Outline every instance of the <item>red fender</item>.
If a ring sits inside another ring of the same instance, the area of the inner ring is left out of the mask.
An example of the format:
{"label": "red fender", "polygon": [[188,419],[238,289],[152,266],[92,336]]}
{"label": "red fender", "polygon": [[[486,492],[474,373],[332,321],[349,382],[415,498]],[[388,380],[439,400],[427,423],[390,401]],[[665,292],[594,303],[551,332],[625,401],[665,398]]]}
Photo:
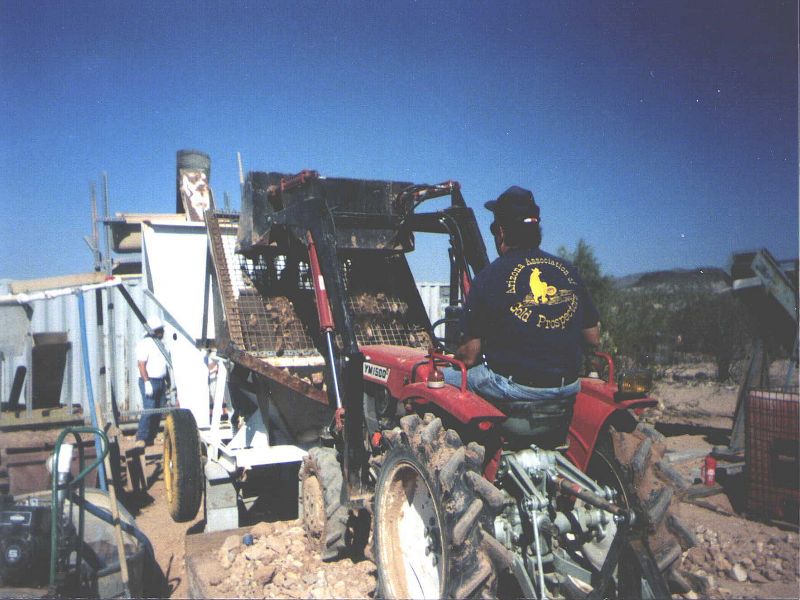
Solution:
{"label": "red fender", "polygon": [[412,401],[416,404],[433,404],[462,423],[466,424],[476,422],[495,422],[505,420],[507,416],[489,402],[469,391],[462,391],[454,386],[446,384],[444,388],[429,388],[425,382],[420,382],[407,385],[403,387],[400,399],[404,401]]}
{"label": "red fender", "polygon": [[657,401],[649,397],[638,399],[615,401],[614,396],[617,390],[617,386],[598,379],[583,378],[581,382],[581,390],[577,396],[572,420],[568,434],[569,448],[566,455],[580,470],[585,471],[587,467],[599,435],[613,414],[630,409],[638,409],[657,405]]}
{"label": "red fender", "polygon": [[[460,387],[448,385],[439,388],[429,387],[427,382],[431,372],[430,356],[423,350],[399,346],[375,345],[360,347],[365,356],[364,367],[364,380],[385,386],[394,398],[404,402],[409,401],[419,405],[432,404],[462,423],[478,425],[490,429],[492,424],[504,420],[507,416],[489,402],[467,390],[465,376]],[[656,405],[657,401],[649,397],[615,402],[616,385],[599,379],[583,378],[581,382],[581,391],[577,396],[573,418],[569,428],[567,457],[582,471],[586,470],[599,434],[615,413],[632,409],[638,409]],[[491,457],[487,463],[485,475],[489,480],[493,479],[499,459],[499,447],[487,448],[487,457]],[[463,368],[463,364],[448,356],[434,355],[437,360]],[[608,356],[611,383],[613,381],[613,364]]]}
{"label": "red fender", "polygon": [[[482,421],[493,422],[505,420],[506,416],[492,404],[466,389],[466,380],[464,376],[460,387],[445,384],[444,387],[429,387],[427,381],[432,372],[429,356],[425,351],[401,346],[377,345],[360,347],[365,356],[363,373],[365,381],[377,383],[387,388],[392,396],[403,402],[411,401],[417,404],[432,404],[464,424],[473,423]],[[436,359],[463,368],[462,364],[450,357],[442,355],[435,355]]]}

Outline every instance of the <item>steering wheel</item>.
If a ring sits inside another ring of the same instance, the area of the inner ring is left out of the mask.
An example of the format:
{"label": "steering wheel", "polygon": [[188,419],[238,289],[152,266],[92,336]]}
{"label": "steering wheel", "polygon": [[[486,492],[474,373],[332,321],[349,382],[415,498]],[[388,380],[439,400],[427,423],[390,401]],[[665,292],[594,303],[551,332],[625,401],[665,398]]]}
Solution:
{"label": "steering wheel", "polygon": [[458,317],[448,317],[437,320],[431,325],[432,339],[436,343],[437,347],[442,349],[448,353],[454,354],[458,347],[454,347],[449,345],[445,337],[441,337],[436,335],[435,331],[437,327],[451,323],[459,324],[460,320]]}

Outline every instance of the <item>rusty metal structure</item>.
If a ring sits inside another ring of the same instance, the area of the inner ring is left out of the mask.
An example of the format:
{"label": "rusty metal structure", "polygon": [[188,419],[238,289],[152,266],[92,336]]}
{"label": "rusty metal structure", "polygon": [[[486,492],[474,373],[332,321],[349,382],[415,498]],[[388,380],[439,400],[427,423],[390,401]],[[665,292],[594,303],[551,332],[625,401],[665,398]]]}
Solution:
{"label": "rusty metal structure", "polygon": [[[513,443],[503,423],[514,420],[466,387],[466,367],[443,349],[453,342],[453,328],[437,339],[406,259],[419,232],[444,234],[449,240],[449,322],[468,295],[473,276],[489,263],[473,212],[466,205],[456,181],[433,185],[323,177],[313,170],[294,174],[252,172],[245,178],[241,215],[205,212],[208,248],[204,315],[214,314],[215,348],[240,391],[249,388],[263,417],[274,403],[288,422],[298,409],[301,421],[311,421],[310,403],[322,408],[327,421],[308,446],[300,474],[303,511],[318,515],[305,522],[326,560],[336,559],[365,534],[362,517],[374,509],[373,532],[382,593],[389,597],[469,597],[495,588],[499,573],[511,574],[527,597],[548,597],[574,575],[600,595],[613,588],[620,593],[663,598],[667,593],[665,577],[681,548],[674,540],[651,550],[631,506],[605,485],[626,486],[617,478],[600,484],[592,478],[594,446],[607,421],[627,435],[637,426],[627,410],[655,404],[645,389],[623,396],[614,382],[586,381],[587,393],[579,395],[565,456],[551,437],[525,437]],[[450,365],[462,371],[461,386],[446,386],[438,369]],[[416,211],[426,199],[450,197],[450,206],[434,212]],[[578,559],[556,548],[571,542],[584,557]],[[473,467],[464,467],[464,483],[457,482],[468,454]],[[614,574],[623,562],[634,565],[622,575]],[[452,496],[451,508],[432,508]],[[570,542],[566,536],[571,530],[581,540]]]}
{"label": "rusty metal structure", "polygon": [[[424,349],[432,347],[432,328],[404,254],[414,248],[414,230],[450,233],[461,256],[452,256],[454,264],[471,264],[477,270],[489,261],[470,209],[466,208],[457,182],[423,186],[400,182],[325,178],[310,170],[295,175],[255,172],[247,174],[241,216],[206,213],[213,290],[208,290],[209,301],[214,301],[217,352],[246,369],[304,397],[348,415],[344,422],[347,453],[344,464],[351,496],[360,496],[367,458],[363,451],[362,403],[346,400],[363,397],[362,346],[387,345]],[[413,211],[423,200],[449,195],[452,205],[439,213],[420,216]],[[460,287],[457,282],[452,291],[458,297]],[[469,256],[463,255],[465,247],[472,249]],[[465,244],[464,232],[473,236]]]}
{"label": "rusty metal structure", "polygon": [[[476,275],[489,261],[474,215],[454,180],[432,185],[392,181],[324,177],[311,170],[298,173],[250,172],[244,182],[241,214],[215,211],[204,155],[182,161],[179,153],[177,208],[184,218],[124,219],[128,251],[140,250],[144,287],[167,321],[178,406],[169,408],[164,427],[164,464],[170,514],[177,521],[193,520],[204,497],[207,531],[236,528],[246,487],[273,468],[300,466],[300,504],[322,515],[304,522],[327,561],[338,558],[368,537],[371,511],[381,591],[385,597],[469,597],[494,594],[501,575],[514,578],[525,597],[559,597],[578,579],[578,591],[654,598],[667,596],[667,575],[680,583],[676,560],[685,544],[664,519],[673,498],[657,489],[659,522],[648,530],[641,511],[651,512],[649,496],[639,496],[640,507],[627,499],[637,492],[616,461],[610,425],[625,447],[644,449],[638,475],[652,470],[654,441],[638,429],[631,411],[656,404],[644,386],[616,378],[610,356],[597,354],[607,364],[608,380],[589,375],[577,397],[573,419],[556,436],[535,431],[467,387],[466,366],[447,351],[458,338],[454,321]],[[406,259],[419,232],[446,235],[450,277],[444,338],[437,338]],[[446,385],[439,369],[450,365],[461,372],[461,385]],[[451,201],[445,208],[429,212],[417,210],[426,200],[444,197]],[[269,494],[286,493],[273,486]]]}

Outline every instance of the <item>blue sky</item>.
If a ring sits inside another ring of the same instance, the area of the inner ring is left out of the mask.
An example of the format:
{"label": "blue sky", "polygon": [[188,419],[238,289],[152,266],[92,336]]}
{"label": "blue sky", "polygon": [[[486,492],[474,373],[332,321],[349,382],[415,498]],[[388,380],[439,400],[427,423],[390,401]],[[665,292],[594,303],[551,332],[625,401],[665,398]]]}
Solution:
{"label": "blue sky", "polygon": [[[241,152],[247,169],[295,172],[308,167],[330,176],[396,179],[431,183],[457,178],[487,234],[489,216],[481,205],[514,183],[532,189],[542,209],[545,249],[573,248],[581,237],[593,247],[604,271],[613,275],[679,267],[728,266],[732,252],[767,247],[780,259],[798,256],[797,11],[795,2],[682,1],[662,2],[192,2],[34,2],[0,1],[0,207],[0,278],[29,278],[91,270],[92,258],[81,237],[90,232],[89,184],[108,172],[112,212],[168,212],[174,210],[175,151],[199,147],[213,157],[211,182],[219,201],[227,191],[235,208],[239,203],[236,151]],[[424,258],[414,262],[421,280],[445,280],[444,264]]]}

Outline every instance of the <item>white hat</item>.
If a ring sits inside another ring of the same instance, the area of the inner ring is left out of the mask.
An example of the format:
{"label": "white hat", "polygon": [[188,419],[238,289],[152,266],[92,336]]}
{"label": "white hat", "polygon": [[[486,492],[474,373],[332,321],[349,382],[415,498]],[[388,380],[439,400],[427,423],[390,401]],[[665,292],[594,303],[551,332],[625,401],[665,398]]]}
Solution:
{"label": "white hat", "polygon": [[155,331],[159,329],[164,329],[164,324],[159,317],[151,317],[147,319],[147,324],[150,330]]}

